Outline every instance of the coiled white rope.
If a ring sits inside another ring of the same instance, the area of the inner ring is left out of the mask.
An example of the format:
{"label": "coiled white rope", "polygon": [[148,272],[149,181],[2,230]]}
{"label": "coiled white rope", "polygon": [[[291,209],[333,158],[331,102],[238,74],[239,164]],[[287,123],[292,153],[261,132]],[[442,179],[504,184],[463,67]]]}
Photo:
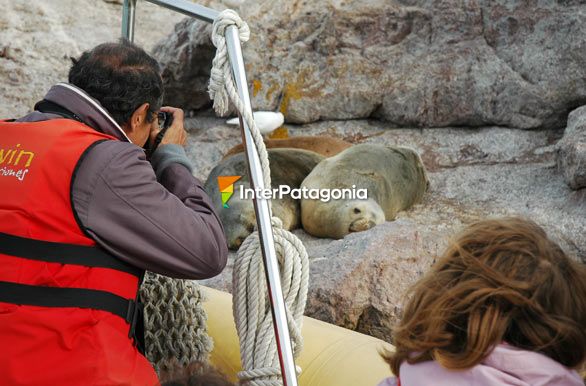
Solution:
{"label": "coiled white rope", "polygon": [[[240,348],[243,371],[238,374],[242,385],[259,386],[281,386],[282,381],[270,307],[258,232],[254,231],[243,243],[238,251],[233,273],[233,311],[240,342]],[[231,101],[249,127],[258,153],[263,174],[264,188],[271,189],[271,182],[268,155],[261,135],[254,121],[251,111],[246,110],[234,84],[227,55],[225,32],[227,27],[233,25],[238,28],[241,42],[247,41],[250,35],[248,25],[241,20],[237,13],[231,10],[224,10],[213,23],[212,41],[217,49],[212,68],[209,89],[210,96],[214,101],[214,110],[222,116],[228,111],[228,103]],[[308,255],[302,243],[295,235],[283,229],[281,219],[272,216],[271,204],[269,200],[269,208],[275,243],[275,247],[281,270],[281,282],[290,334],[293,341],[293,353],[296,358],[302,348],[301,324],[307,298],[309,275]]]}

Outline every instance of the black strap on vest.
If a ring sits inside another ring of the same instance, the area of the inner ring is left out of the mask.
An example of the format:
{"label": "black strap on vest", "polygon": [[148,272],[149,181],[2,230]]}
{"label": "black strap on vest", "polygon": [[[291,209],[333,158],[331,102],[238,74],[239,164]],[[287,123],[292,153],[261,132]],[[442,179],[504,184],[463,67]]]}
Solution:
{"label": "black strap on vest", "polygon": [[[66,288],[30,285],[0,281],[0,302],[22,305],[27,305],[47,307],[73,307],[100,310],[109,312],[122,318],[130,325],[129,337],[133,339],[139,350],[144,353],[144,338],[141,334],[142,330],[143,306],[139,299],[138,292],[135,299],[127,299],[106,291],[81,288]],[[0,254],[8,255],[33,260],[96,268],[107,268],[131,274],[137,277],[140,285],[144,275],[144,271],[123,262],[97,247],[84,246],[31,239],[0,233]]]}
{"label": "black strap on vest", "polygon": [[49,307],[72,307],[101,310],[110,312],[121,317],[131,324],[135,311],[135,304],[134,300],[129,300],[109,292],[90,289],[53,287],[29,285],[0,281],[0,301],[13,304]]}
{"label": "black strap on vest", "polygon": [[91,267],[108,268],[128,273],[140,278],[142,273],[140,269],[124,262],[114,257],[102,249],[96,247],[68,244],[51,242],[20,237],[4,233],[0,233],[0,253],[13,256],[34,260],[56,263],[76,265]]}
{"label": "black strap on vest", "polygon": [[34,109],[41,112],[46,113],[56,114],[68,119],[72,119],[84,123],[80,117],[74,113],[69,110],[58,104],[45,99],[43,99],[35,104]]}

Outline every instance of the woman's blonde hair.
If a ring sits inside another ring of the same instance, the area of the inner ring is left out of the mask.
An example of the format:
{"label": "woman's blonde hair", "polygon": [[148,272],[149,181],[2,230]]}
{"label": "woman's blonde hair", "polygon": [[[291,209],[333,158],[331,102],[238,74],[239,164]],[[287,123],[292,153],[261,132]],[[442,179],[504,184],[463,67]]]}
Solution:
{"label": "woman's blonde hair", "polygon": [[401,321],[394,332],[395,352],[383,354],[395,375],[404,361],[411,363],[433,360],[450,369],[469,368],[481,362],[498,343],[505,342],[522,349],[539,352],[568,367],[578,367],[586,358],[586,266],[568,258],[559,246],[548,238],[543,229],[533,222],[518,218],[505,218],[478,222],[470,226],[454,240],[428,273],[410,289],[408,301]]}

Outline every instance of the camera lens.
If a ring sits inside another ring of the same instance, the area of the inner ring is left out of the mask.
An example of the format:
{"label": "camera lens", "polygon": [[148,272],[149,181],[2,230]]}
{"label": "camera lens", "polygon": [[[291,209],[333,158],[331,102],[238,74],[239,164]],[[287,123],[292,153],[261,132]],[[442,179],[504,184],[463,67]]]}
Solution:
{"label": "camera lens", "polygon": [[160,129],[163,129],[165,125],[166,117],[166,113],[164,112],[158,112],[157,115],[158,121],[158,125]]}

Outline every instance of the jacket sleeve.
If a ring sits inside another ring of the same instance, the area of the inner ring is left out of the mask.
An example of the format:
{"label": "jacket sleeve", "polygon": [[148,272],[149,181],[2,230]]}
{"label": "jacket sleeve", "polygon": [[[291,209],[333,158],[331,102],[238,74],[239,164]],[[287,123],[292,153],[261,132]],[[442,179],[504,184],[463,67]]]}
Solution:
{"label": "jacket sleeve", "polygon": [[187,167],[179,162],[166,162],[164,169],[159,170],[160,177],[158,182],[152,166],[146,159],[143,150],[132,144],[116,141],[107,141],[92,147],[79,163],[72,185],[72,204],[82,229],[102,247],[120,259],[140,268],[175,278],[198,279],[208,278],[219,274],[226,265],[228,250],[223,228],[210,200],[198,179],[193,176]]}

